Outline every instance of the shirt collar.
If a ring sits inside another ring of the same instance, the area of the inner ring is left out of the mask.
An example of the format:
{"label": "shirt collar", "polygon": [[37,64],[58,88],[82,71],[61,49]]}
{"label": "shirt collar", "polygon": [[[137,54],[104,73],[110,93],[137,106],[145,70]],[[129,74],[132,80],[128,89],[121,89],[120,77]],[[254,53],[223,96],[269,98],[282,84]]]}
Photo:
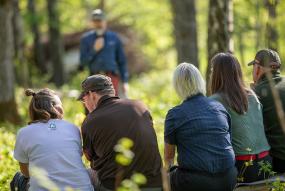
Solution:
{"label": "shirt collar", "polygon": [[202,96],[204,95],[202,93],[198,93],[196,94],[191,96],[185,99],[185,101],[188,101],[197,97]]}
{"label": "shirt collar", "polygon": [[104,105],[110,101],[114,99],[119,99],[119,97],[115,96],[106,95],[102,96],[99,100],[97,104],[97,106],[95,110],[96,110],[100,107]]}
{"label": "shirt collar", "polygon": [[[266,74],[263,74],[257,82],[257,84],[264,83],[262,82],[267,82],[268,80]],[[272,79],[279,78],[280,76],[280,72],[278,71],[273,73],[272,74]]]}

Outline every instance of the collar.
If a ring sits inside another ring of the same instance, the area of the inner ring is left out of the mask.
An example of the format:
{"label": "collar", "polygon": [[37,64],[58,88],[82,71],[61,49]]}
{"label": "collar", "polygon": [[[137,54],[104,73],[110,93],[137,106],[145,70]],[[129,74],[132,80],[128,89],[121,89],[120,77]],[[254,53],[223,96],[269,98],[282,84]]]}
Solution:
{"label": "collar", "polygon": [[119,97],[115,96],[113,96],[105,95],[101,97],[98,102],[97,105],[96,109],[91,112],[91,113],[95,111],[106,104],[107,103],[111,101],[112,100],[117,99],[121,99]]}
{"label": "collar", "polygon": [[[264,83],[264,82],[268,82],[268,80],[266,76],[266,74],[263,74],[257,82],[257,84]],[[272,74],[272,79],[275,80],[276,78],[280,78],[281,76],[280,77],[280,73],[281,72],[277,71],[273,73]]]}
{"label": "collar", "polygon": [[188,101],[197,97],[203,96],[203,94],[202,93],[198,93],[198,94],[193,95],[185,99],[185,101]]}

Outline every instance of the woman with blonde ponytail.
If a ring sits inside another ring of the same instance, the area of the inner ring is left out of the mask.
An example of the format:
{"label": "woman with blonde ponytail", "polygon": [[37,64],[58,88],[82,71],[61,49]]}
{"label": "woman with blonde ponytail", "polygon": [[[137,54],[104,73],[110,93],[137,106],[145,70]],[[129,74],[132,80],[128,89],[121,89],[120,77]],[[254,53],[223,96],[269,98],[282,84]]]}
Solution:
{"label": "woman with blonde ponytail", "polygon": [[[37,190],[35,191],[51,189],[45,186],[46,182],[42,182],[40,177],[37,176],[37,173],[32,173],[40,169],[44,170],[48,179],[60,190],[65,190],[68,186],[76,190],[87,191],[93,190],[93,188],[87,171],[84,166],[81,158],[82,156],[81,138],[79,129],[74,125],[64,120],[63,119],[63,110],[62,103],[58,95],[52,90],[45,88],[36,92],[30,89],[25,90],[25,94],[32,97],[30,102],[29,109],[30,121],[27,126],[20,129],[17,136],[14,153],[14,157],[19,163],[22,175],[17,174],[14,178],[13,182],[18,182],[15,177],[20,178],[22,177],[29,178],[29,190]],[[11,183],[11,188],[12,190],[13,185]]]}

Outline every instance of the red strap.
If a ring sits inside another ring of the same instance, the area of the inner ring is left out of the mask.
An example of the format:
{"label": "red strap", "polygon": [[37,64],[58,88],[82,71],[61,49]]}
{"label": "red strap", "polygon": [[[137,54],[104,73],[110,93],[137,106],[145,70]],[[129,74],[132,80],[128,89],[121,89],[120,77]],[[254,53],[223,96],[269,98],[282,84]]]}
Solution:
{"label": "red strap", "polygon": [[268,151],[267,151],[265,151],[258,154],[250,155],[242,155],[234,157],[237,159],[235,160],[251,160],[260,159],[265,157],[270,154],[269,153]]}

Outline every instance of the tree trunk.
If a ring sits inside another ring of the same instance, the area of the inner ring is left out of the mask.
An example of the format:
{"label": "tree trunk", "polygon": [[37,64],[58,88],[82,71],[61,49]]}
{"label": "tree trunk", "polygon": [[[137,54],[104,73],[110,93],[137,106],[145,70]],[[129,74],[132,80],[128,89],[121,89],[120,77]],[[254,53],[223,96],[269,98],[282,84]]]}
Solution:
{"label": "tree trunk", "polygon": [[256,35],[255,44],[255,48],[256,52],[258,51],[261,46],[261,42],[260,44],[262,38],[261,35],[262,26],[260,20],[260,8],[261,8],[260,4],[260,0],[256,0],[254,4],[255,4],[256,19],[255,20],[255,31]]}
{"label": "tree trunk", "polygon": [[9,122],[16,123],[20,122],[20,118],[17,110],[15,98],[14,93],[14,80],[13,57],[14,52],[13,49],[13,40],[12,17],[13,11],[12,2],[9,0],[1,0],[0,3],[0,50],[1,48],[0,55],[0,92],[1,90],[0,97],[0,122]]}
{"label": "tree trunk", "polygon": [[40,33],[38,25],[38,17],[36,11],[35,5],[35,1],[33,0],[28,0],[27,8],[28,8],[29,23],[31,28],[31,31],[33,35],[33,54],[35,63],[41,73],[47,73],[47,63],[45,62],[43,48],[40,41]]}
{"label": "tree trunk", "polygon": [[214,55],[220,52],[233,52],[234,50],[232,35],[233,31],[233,4],[232,0],[211,0],[209,4],[208,23],[208,38],[207,42],[208,52],[208,64],[206,76],[207,82],[209,82],[211,68],[210,61]]}
{"label": "tree trunk", "polygon": [[49,21],[49,55],[50,55],[53,68],[53,73],[52,80],[58,87],[64,84],[64,76],[63,59],[63,47],[60,30],[59,15],[59,13],[57,9],[57,0],[48,0],[47,2]]}
{"label": "tree trunk", "polygon": [[178,63],[185,62],[189,62],[199,67],[198,58],[197,32],[196,17],[195,0],[171,0],[172,9],[173,15],[173,22],[175,38],[175,44],[176,46]]}
{"label": "tree trunk", "polygon": [[24,58],[24,51],[23,28],[23,23],[19,8],[19,0],[13,0],[13,8],[14,8],[12,20],[13,24],[13,32],[14,46],[15,60],[17,63],[17,70],[16,74],[17,78],[17,82],[21,85],[25,87],[27,87],[29,83],[29,76],[28,67],[27,63]]}
{"label": "tree trunk", "polygon": [[105,10],[105,0],[100,0],[98,4],[98,8],[102,10]]}
{"label": "tree trunk", "polygon": [[266,37],[267,41],[267,45],[269,48],[274,50],[277,51],[278,47],[278,39],[277,22],[277,13],[276,9],[279,2],[279,0],[265,0],[265,5],[268,11],[269,18],[267,22],[267,33],[266,31],[267,36]]}

